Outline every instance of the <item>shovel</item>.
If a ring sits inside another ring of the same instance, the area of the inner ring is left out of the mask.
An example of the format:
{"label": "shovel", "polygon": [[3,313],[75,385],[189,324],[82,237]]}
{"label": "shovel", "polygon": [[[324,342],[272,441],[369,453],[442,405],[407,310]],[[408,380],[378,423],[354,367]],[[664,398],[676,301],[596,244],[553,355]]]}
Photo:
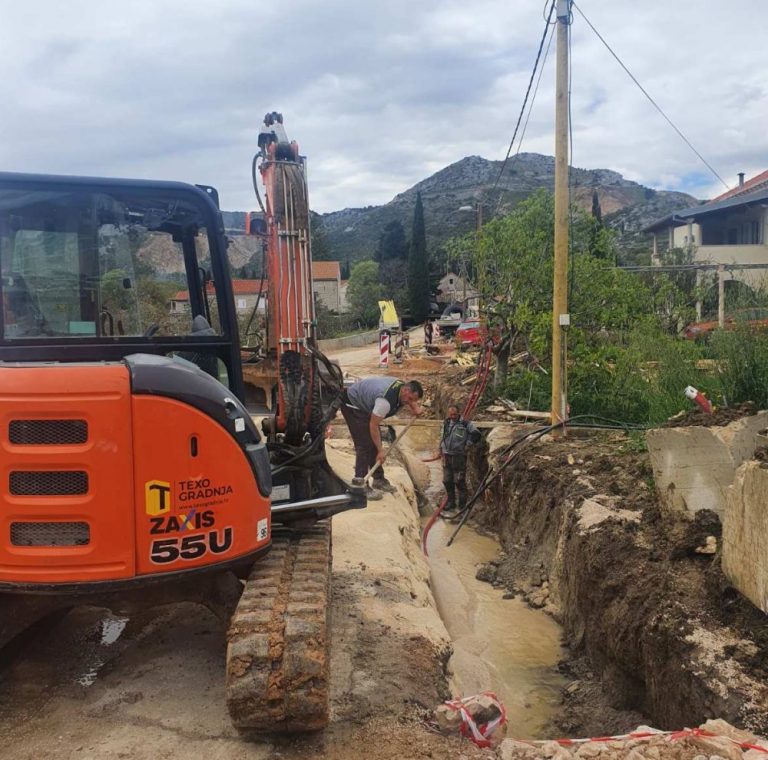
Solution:
{"label": "shovel", "polygon": [[[398,448],[403,438],[417,418],[414,416],[409,421],[402,431],[397,436],[395,440],[387,450],[382,461],[376,463],[371,467],[362,480],[362,485],[366,484],[376,469],[383,464],[383,463],[394,450]],[[353,479],[353,485],[358,480],[357,478]]]}

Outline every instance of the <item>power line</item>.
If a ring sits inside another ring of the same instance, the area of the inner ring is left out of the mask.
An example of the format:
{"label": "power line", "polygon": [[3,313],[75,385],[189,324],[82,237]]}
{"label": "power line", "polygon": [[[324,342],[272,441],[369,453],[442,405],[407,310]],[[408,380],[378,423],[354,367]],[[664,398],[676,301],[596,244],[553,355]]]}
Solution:
{"label": "power line", "polygon": [[[554,35],[554,26],[552,26],[543,59],[539,68],[539,72],[530,102],[527,113],[518,144],[515,156],[519,155],[525,136],[532,113],[539,87],[545,67],[551,45]],[[503,190],[497,200],[494,216],[497,216],[500,208],[503,195]]]}
{"label": "power line", "polygon": [[507,153],[501,167],[491,192],[495,192],[511,154],[526,107],[531,89],[535,78],[544,45],[549,29],[555,5],[555,0],[552,0],[546,22],[544,32],[541,39],[533,69],[528,84],[524,99]]}
{"label": "power line", "polygon": [[577,9],[588,25],[627,74],[656,109],[687,145],[718,180],[729,190],[729,186],[718,173],[693,145],[676,125],[672,121],[639,82],[636,78],[586,16],[581,8],[573,0],[572,5]]}

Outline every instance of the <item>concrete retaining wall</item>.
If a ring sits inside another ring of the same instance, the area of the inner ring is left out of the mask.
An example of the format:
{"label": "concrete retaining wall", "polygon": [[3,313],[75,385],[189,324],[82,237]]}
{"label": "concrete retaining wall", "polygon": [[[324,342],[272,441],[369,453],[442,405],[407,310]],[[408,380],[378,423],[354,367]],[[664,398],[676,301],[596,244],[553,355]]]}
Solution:
{"label": "concrete retaining wall", "polygon": [[764,463],[753,460],[745,463],[738,469],[734,482],[729,490],[723,525],[723,539],[722,562],[723,571],[734,586],[757,607],[768,615],[768,526],[768,470]]}
{"label": "concrete retaining wall", "polygon": [[647,442],[657,490],[662,508],[668,512],[692,514],[703,509],[713,510],[723,519],[726,506],[727,490],[734,481],[737,468],[745,461],[751,458],[756,448],[756,433],[768,426],[768,412],[762,411],[754,415],[740,419],[725,426],[664,428],[647,431]]}
{"label": "concrete retaining wall", "polygon": [[378,338],[378,330],[374,330],[365,332],[339,338],[327,339],[318,341],[318,345],[321,351],[325,353],[332,351],[350,348],[361,347],[377,342]]}

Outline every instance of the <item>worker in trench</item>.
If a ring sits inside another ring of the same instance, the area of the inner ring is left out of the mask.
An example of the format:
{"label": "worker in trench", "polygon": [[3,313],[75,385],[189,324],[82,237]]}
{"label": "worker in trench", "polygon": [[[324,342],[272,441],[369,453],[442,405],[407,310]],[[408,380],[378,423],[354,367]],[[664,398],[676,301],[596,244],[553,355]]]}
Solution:
{"label": "worker in trench", "polygon": [[386,479],[382,465],[385,455],[381,438],[380,421],[392,416],[405,405],[415,417],[421,415],[423,410],[418,402],[425,394],[419,381],[402,381],[395,378],[383,376],[372,376],[358,381],[344,390],[342,397],[341,411],[349,429],[355,447],[355,478],[364,478],[375,463],[379,465],[373,473],[373,488],[366,483],[367,499],[372,500],[382,499],[382,491],[395,492],[395,487]]}
{"label": "worker in trench", "polygon": [[466,509],[467,501],[466,470],[467,457],[466,452],[469,445],[479,442],[481,438],[480,432],[472,422],[462,419],[457,405],[449,405],[443,426],[440,444],[443,466],[443,483],[447,493],[446,505],[440,516],[448,519],[455,518]]}

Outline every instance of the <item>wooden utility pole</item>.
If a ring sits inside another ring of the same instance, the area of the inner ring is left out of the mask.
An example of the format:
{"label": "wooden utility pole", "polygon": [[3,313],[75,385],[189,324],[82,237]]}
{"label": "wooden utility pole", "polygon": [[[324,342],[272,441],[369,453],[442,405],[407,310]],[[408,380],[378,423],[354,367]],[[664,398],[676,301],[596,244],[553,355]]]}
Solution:
{"label": "wooden utility pole", "polygon": [[568,146],[568,72],[569,68],[568,53],[568,41],[570,18],[570,0],[557,0],[557,31],[555,142],[554,275],[552,337],[552,380],[551,417],[553,425],[567,417],[565,346],[564,330],[569,324],[567,283],[569,219]]}

